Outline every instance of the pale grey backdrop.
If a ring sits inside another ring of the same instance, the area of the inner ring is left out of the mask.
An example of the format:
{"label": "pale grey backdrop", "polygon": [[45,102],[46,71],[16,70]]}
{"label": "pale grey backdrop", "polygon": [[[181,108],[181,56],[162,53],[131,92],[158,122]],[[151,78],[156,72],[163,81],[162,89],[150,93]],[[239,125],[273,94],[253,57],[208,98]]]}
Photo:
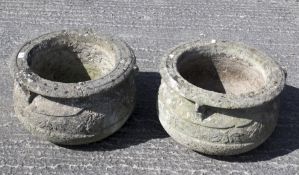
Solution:
{"label": "pale grey backdrop", "polygon": [[[1,95],[0,106],[0,172],[6,174],[156,174],[295,174],[299,172],[299,43],[299,0],[249,0],[245,1],[230,0],[212,1],[204,0],[182,1],[176,0],[168,1],[164,0],[144,1],[133,0],[121,1],[113,0],[101,1],[83,0],[85,1],[61,0],[0,0],[0,91]],[[70,28],[91,28],[97,31],[118,36],[129,43],[135,52],[141,72],[138,77],[138,101],[136,110],[129,120],[121,130],[104,141],[86,146],[67,148],[60,147],[33,137],[25,130],[13,114],[12,93],[12,81],[9,71],[9,57],[17,46],[32,38],[47,32]],[[159,123],[156,112],[156,99],[160,78],[158,71],[160,56],[170,48],[181,42],[192,40],[210,40],[212,39],[241,41],[264,51],[278,61],[288,72],[287,86],[282,96],[282,104],[281,115],[276,129],[272,136],[259,148],[243,155],[230,157],[208,157],[189,150],[178,144],[167,135]]]}

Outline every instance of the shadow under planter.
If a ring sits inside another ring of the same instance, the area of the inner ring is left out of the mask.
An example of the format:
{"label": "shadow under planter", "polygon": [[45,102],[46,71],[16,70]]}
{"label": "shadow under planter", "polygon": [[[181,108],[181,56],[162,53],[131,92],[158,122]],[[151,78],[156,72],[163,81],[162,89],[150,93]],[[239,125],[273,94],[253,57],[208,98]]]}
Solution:
{"label": "shadow under planter", "polygon": [[282,156],[290,153],[299,149],[299,137],[298,133],[299,129],[299,88],[287,85],[284,89],[281,95],[281,99],[280,114],[277,126],[273,133],[267,140],[267,141],[257,148],[249,152],[240,155],[234,156],[207,156],[213,158],[220,160],[232,162],[252,162],[270,160],[274,158]]}
{"label": "shadow under planter", "polygon": [[152,139],[159,139],[169,137],[162,127],[159,121],[156,107],[157,103],[157,95],[160,84],[161,78],[159,73],[153,72],[140,72],[136,78],[137,90],[137,94],[136,105],[135,109],[129,119],[121,129],[111,136],[99,142],[93,143],[87,145],[67,146],[63,146],[63,147],[75,150],[86,151],[106,151],[124,148],[140,144]]}
{"label": "shadow under planter", "polygon": [[[106,151],[130,147],[131,146],[140,144],[152,139],[160,139],[169,137],[162,127],[158,119],[156,107],[158,89],[160,84],[160,77],[159,73],[153,72],[141,72],[137,77],[137,102],[135,110],[130,118],[122,128],[116,133],[100,142],[92,143],[87,145],[73,146],[63,146],[66,148],[83,151]],[[277,126],[273,134],[269,137],[267,141],[257,148],[249,152],[234,156],[213,156],[205,155],[208,157],[223,161],[234,162],[252,162],[268,160],[291,153],[299,148],[299,135],[297,134],[299,130],[299,88],[287,85],[281,95],[281,108]]]}

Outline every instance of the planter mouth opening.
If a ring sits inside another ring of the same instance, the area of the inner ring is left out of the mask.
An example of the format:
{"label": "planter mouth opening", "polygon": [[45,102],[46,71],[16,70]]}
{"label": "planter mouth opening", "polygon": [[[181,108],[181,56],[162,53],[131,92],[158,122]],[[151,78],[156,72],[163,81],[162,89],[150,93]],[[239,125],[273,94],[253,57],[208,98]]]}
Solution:
{"label": "planter mouth opening", "polygon": [[264,87],[266,81],[262,72],[255,67],[249,63],[237,57],[221,53],[212,54],[208,52],[201,52],[196,49],[192,49],[184,52],[178,57],[176,66],[178,71],[183,78],[190,83],[199,88],[214,92],[225,94],[230,94],[237,95],[249,93],[254,93],[258,91]]}
{"label": "planter mouth opening", "polygon": [[60,35],[43,41],[35,45],[29,52],[27,58],[27,63],[30,68],[34,73],[43,78],[51,81],[67,83],[75,83],[98,79],[108,74],[115,68],[116,62],[116,56],[114,52],[109,48],[101,43],[87,38],[83,36],[65,35]]}
{"label": "planter mouth opening", "polygon": [[105,35],[100,35],[86,31],[72,30],[74,31],[64,31],[48,33],[30,41],[24,45],[15,56],[13,66],[15,77],[18,83],[29,90],[38,94],[50,97],[59,98],[75,98],[88,96],[95,93],[98,93],[103,90],[108,89],[117,84],[127,77],[129,73],[135,66],[135,58],[133,53],[129,47],[121,40]]}
{"label": "planter mouth opening", "polygon": [[254,49],[240,43],[222,41],[222,42],[204,44],[197,41],[180,45],[164,57],[161,66],[161,74],[166,84],[171,87],[184,97],[194,102],[198,105],[205,105],[213,107],[234,109],[239,108],[248,108],[263,104],[275,98],[283,89],[285,81],[285,76],[283,71],[276,62],[264,54]]}

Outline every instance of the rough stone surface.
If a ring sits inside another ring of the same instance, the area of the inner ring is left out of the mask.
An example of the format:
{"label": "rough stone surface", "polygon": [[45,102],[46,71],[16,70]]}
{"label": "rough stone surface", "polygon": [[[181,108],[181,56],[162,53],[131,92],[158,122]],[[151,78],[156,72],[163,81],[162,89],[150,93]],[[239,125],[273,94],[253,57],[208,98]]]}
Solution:
{"label": "rough stone surface", "polygon": [[158,101],[159,119],[162,125],[169,134],[180,143],[191,149],[205,154],[214,155],[234,155],[246,152],[258,146],[266,140],[272,133],[276,125],[279,112],[279,95],[283,89],[285,82],[285,74],[282,68],[270,58],[263,53],[245,45],[240,43],[221,41],[214,43],[203,43],[195,41],[183,44],[176,47],[169,53],[165,54],[161,61],[160,73],[162,78],[158,96]]}
{"label": "rough stone surface", "polygon": [[[200,1],[196,0],[184,1],[175,0],[171,1],[156,0],[152,1],[142,1],[138,0],[126,1],[97,1],[55,0],[51,1],[31,0],[10,1],[6,0],[0,0],[0,7],[0,89],[1,93],[0,108],[0,172],[6,174],[178,174],[298,174],[299,150],[299,88],[299,51],[298,47],[299,35],[299,3],[294,0],[266,0],[228,1],[224,0],[214,1]],[[64,28],[92,28],[97,31],[118,36],[127,42],[134,50],[141,73],[137,76],[137,102],[135,112],[121,129],[113,135],[101,142],[73,148],[60,147],[33,137],[23,126],[14,115],[13,110],[12,92],[13,82],[9,72],[9,58],[15,49],[28,40],[48,32],[60,30]],[[189,150],[179,144],[169,137],[159,123],[156,109],[157,93],[161,77],[157,74],[161,56],[171,48],[182,42],[193,40],[211,41],[212,39],[240,41],[261,50],[280,63],[288,71],[287,86],[282,94],[280,115],[276,129],[266,142],[256,149],[245,154],[229,157],[213,157],[205,156]]]}
{"label": "rough stone surface", "polygon": [[137,70],[135,56],[129,47],[123,42],[115,38],[103,36],[93,33],[81,31],[63,31],[43,35],[26,43],[13,57],[11,67],[14,72],[14,107],[16,115],[29,131],[42,138],[61,145],[73,145],[84,144],[98,141],[112,134],[121,127],[131,114],[135,105],[136,95],[135,77]]}

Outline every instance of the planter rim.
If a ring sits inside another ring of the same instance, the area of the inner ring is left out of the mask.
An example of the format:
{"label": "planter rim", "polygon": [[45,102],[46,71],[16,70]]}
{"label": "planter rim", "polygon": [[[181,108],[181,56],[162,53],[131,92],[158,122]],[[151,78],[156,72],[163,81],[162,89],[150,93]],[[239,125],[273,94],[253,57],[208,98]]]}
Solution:
{"label": "planter rim", "polygon": [[[13,56],[11,66],[13,76],[17,83],[29,90],[40,95],[57,98],[73,98],[86,97],[107,90],[123,81],[123,80],[129,76],[131,71],[137,71],[138,69],[136,65],[136,59],[133,52],[129,46],[123,41],[117,38],[107,35],[99,34],[95,32],[86,30],[63,30],[45,34],[38,37],[30,41],[25,43]],[[93,37],[94,39],[103,41],[111,44],[115,53],[116,63],[113,69],[107,74],[97,79],[73,83],[67,83],[49,80],[41,77],[32,70],[29,66],[27,61],[28,55],[31,49],[38,45],[43,41],[49,40],[63,35],[73,35],[85,37],[86,36]]]}
{"label": "planter rim", "polygon": [[[219,41],[215,43],[204,43],[200,41],[194,41],[192,42],[184,43],[170,50],[167,54],[162,57],[160,68],[160,71],[162,79],[165,83],[183,97],[194,102],[198,106],[202,106],[202,105],[220,108],[234,109],[243,108],[249,108],[261,105],[272,100],[280,94],[283,89],[285,82],[285,77],[286,75],[283,69],[272,59],[265,54],[253,48],[239,42]],[[201,88],[192,84],[182,77],[177,68],[177,63],[180,56],[187,51],[194,49],[200,50],[202,46],[213,47],[219,47],[231,49],[238,49],[238,53],[247,52],[256,56],[253,58],[240,58],[246,61],[246,60],[257,61],[256,65],[258,65],[267,73],[267,77],[265,77],[265,85],[253,93],[249,92],[238,95],[231,94],[225,94],[212,91]],[[265,64],[268,68],[263,69]]]}

